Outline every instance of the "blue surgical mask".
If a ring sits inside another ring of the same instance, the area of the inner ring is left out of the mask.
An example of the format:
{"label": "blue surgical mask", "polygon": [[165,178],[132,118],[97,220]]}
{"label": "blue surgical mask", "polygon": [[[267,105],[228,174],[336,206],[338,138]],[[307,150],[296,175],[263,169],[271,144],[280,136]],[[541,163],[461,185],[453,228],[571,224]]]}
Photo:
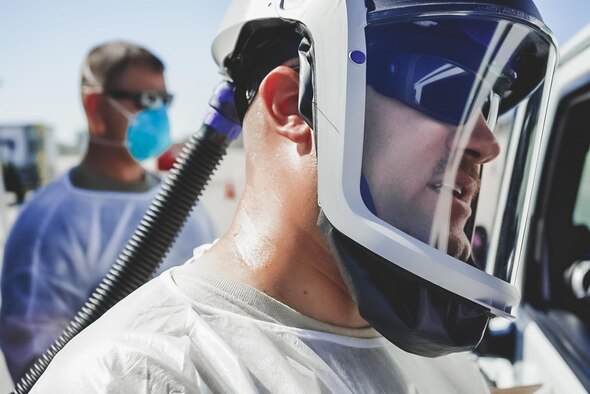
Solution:
{"label": "blue surgical mask", "polygon": [[133,157],[139,161],[159,156],[162,153],[172,144],[170,133],[169,121],[167,111],[169,106],[162,106],[156,109],[146,109],[141,111],[136,114],[131,114],[128,110],[115,100],[109,97],[109,101],[111,105],[127,118],[129,122],[126,135],[125,145]]}
{"label": "blue surgical mask", "polygon": [[143,110],[137,114],[130,120],[126,138],[127,146],[132,156],[137,160],[143,160],[158,156],[166,150],[171,144],[170,130],[167,112],[167,107],[162,107],[158,109]]}

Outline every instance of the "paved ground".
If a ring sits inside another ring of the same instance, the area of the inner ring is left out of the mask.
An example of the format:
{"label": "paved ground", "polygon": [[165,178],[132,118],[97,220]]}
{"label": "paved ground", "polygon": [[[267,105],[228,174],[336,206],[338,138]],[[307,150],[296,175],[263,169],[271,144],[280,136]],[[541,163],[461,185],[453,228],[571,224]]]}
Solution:
{"label": "paved ground", "polygon": [[[244,154],[242,148],[230,148],[227,155],[224,159],[215,173],[201,199],[201,203],[207,208],[219,233],[223,232],[229,225],[242,190],[244,185]],[[14,196],[5,194],[4,201],[0,201],[0,206],[8,206],[5,210],[0,209],[0,256],[2,256],[4,242],[7,234],[18,213],[19,206],[14,205]],[[0,394],[8,393],[13,389],[10,377],[6,369],[3,356],[0,351]],[[79,157],[68,156],[59,158],[56,167],[56,175],[61,174],[77,162]],[[148,162],[145,166],[152,169],[156,167],[154,162]]]}

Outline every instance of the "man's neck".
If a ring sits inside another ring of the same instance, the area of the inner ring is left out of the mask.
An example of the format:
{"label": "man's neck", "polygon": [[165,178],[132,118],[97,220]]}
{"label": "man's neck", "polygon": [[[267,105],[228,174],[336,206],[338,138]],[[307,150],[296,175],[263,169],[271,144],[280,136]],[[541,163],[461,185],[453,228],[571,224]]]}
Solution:
{"label": "man's neck", "polygon": [[103,146],[90,142],[86,153],[82,161],[81,165],[95,173],[103,177],[122,182],[134,183],[141,182],[145,176],[145,171],[138,162],[135,161],[124,148]]}
{"label": "man's neck", "polygon": [[208,250],[196,264],[192,265],[194,269],[207,271],[241,281],[263,292],[303,314],[323,322],[344,327],[357,328],[369,325],[361,318],[322,236],[315,224],[302,225],[296,214],[292,219],[271,210],[267,205],[264,210],[256,209],[242,201],[230,228],[212,248]]}

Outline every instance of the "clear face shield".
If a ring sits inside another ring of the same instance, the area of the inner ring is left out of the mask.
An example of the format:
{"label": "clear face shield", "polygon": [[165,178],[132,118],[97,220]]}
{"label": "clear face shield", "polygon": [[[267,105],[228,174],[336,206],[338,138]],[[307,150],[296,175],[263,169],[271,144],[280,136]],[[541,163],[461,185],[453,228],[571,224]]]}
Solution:
{"label": "clear face shield", "polygon": [[[514,191],[514,182],[526,182],[531,158],[523,143],[529,143],[532,130],[510,127],[517,113],[515,105],[528,98],[534,107],[535,97],[542,95],[549,71],[549,57],[554,56],[550,44],[534,29],[507,21],[474,17],[433,16],[411,21],[374,19],[366,28],[366,85],[365,128],[360,185],[362,200],[377,222],[394,231],[400,231],[460,261],[475,267],[509,283],[514,281],[517,234],[512,230],[522,224],[522,193]],[[529,124],[541,124],[544,111],[532,111],[526,117]],[[491,253],[501,247],[504,253]]]}

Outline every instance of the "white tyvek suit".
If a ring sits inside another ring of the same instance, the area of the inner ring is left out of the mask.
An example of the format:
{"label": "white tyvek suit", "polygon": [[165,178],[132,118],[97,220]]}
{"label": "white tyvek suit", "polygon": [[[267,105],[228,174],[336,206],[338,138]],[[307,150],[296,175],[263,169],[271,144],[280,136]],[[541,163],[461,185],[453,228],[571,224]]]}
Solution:
{"label": "white tyvek suit", "polygon": [[[253,288],[226,279],[205,277],[200,279],[183,277],[179,268],[173,268],[142,287],[114,307],[100,319],[72,340],[55,358],[32,392],[137,393],[249,393],[260,392],[283,393],[364,393],[381,392],[404,393],[468,393],[489,392],[470,354],[455,354],[435,359],[424,358],[403,352],[369,328],[356,330],[366,337],[357,337],[288,326],[277,321],[272,317],[279,309],[284,316],[291,314],[306,324],[314,319],[304,316]],[[313,320],[323,327],[334,327]],[[355,329],[343,329],[353,333]]]}

